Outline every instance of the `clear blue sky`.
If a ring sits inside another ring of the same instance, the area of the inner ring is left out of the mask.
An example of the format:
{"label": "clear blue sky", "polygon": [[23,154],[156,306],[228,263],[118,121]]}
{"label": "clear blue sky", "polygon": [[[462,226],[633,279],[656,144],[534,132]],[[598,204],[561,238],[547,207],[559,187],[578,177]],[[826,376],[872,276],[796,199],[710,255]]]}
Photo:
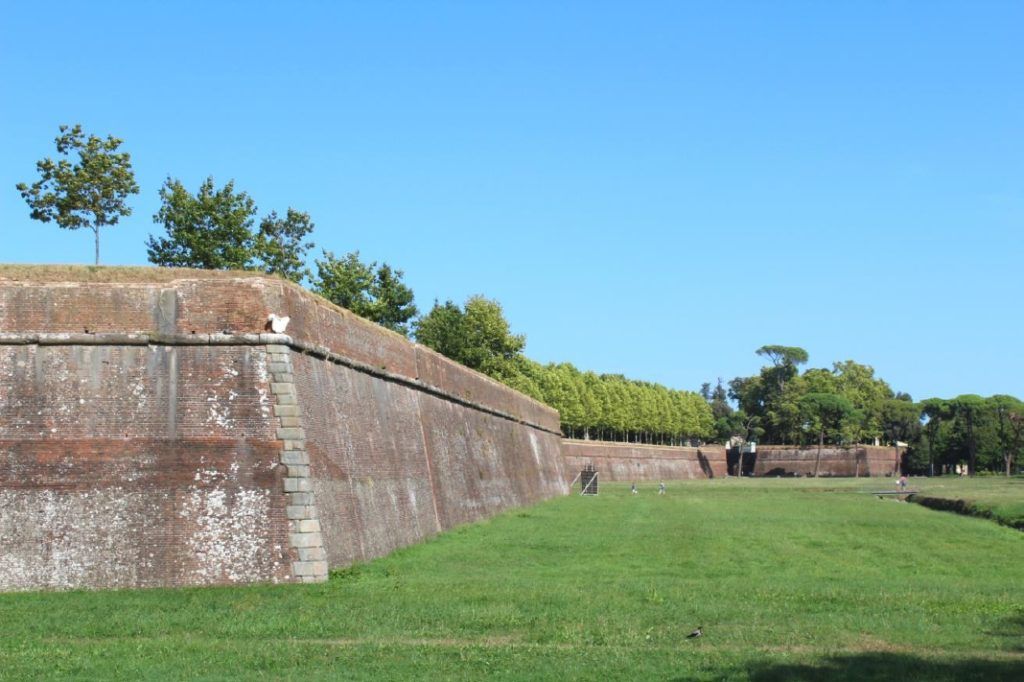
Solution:
{"label": "clear blue sky", "polygon": [[313,214],[317,243],[340,254],[353,250],[403,269],[421,307],[479,292],[500,300],[515,331],[527,334],[528,356],[685,388],[758,370],[755,348],[770,343],[804,346],[814,367],[849,358],[872,365],[885,380],[918,398],[965,393],[1024,395],[1024,322],[1021,279],[1024,241],[1024,2],[922,2],[639,2],[7,3],[0,34],[0,262],[92,262],[91,234],[32,223],[14,184],[35,179],[34,161],[51,154],[58,124],[81,122],[89,132],[124,137],[141,187],[132,216],[102,235],[105,264],[143,264],[159,187],[171,175],[195,189],[207,174],[251,193],[263,213],[292,206]]}

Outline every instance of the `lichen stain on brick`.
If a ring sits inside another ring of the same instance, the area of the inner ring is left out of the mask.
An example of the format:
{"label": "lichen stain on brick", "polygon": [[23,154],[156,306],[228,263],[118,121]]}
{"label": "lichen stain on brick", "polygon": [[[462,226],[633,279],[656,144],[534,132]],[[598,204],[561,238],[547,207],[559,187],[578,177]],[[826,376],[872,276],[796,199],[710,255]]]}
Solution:
{"label": "lichen stain on brick", "polygon": [[280,546],[269,546],[266,524],[270,509],[270,491],[223,485],[207,487],[213,479],[208,472],[197,472],[199,483],[188,488],[178,514],[187,525],[195,528],[184,541],[193,563],[189,577],[196,583],[251,582],[278,575],[282,550]]}
{"label": "lichen stain on brick", "polygon": [[0,590],[47,589],[67,589],[98,583],[113,586],[133,586],[140,566],[136,563],[129,529],[143,511],[147,501],[117,488],[107,490],[68,494],[53,490],[41,490],[18,494],[14,491],[0,490],[0,543],[6,550],[0,554]]}

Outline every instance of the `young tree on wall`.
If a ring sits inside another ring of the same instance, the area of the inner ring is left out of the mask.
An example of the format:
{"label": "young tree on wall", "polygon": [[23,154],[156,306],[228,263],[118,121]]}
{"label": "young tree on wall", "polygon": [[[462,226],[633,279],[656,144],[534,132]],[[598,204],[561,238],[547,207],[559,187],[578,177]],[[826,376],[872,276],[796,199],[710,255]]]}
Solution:
{"label": "young tree on wall", "polygon": [[262,219],[254,239],[253,254],[259,270],[268,274],[277,274],[298,284],[312,275],[306,265],[306,253],[316,245],[306,240],[315,227],[309,214],[289,207],[284,218],[280,218],[274,211]]}
{"label": "young tree on wall", "polygon": [[318,273],[312,289],[328,300],[380,325],[407,336],[409,332],[409,322],[417,313],[412,290],[401,281],[404,272],[392,269],[388,264],[365,263],[360,260],[358,251],[347,254],[342,258],[336,258],[331,252],[325,251],[323,260],[316,260]]}
{"label": "young tree on wall", "polygon": [[416,341],[466,366],[506,383],[514,380],[523,373],[525,336],[513,334],[498,302],[479,295],[468,297],[463,308],[449,300],[442,306],[435,301],[434,307],[414,324]]}
{"label": "young tree on wall", "polygon": [[465,364],[473,368],[495,377],[507,376],[515,372],[514,360],[522,356],[526,340],[524,335],[513,334],[499,302],[480,295],[470,296],[464,305],[463,332],[466,336],[464,351]]}
{"label": "young tree on wall", "polygon": [[375,306],[372,319],[379,324],[408,337],[410,330],[410,320],[416,316],[418,310],[414,303],[414,293],[402,280],[405,272],[393,269],[385,262],[376,268],[370,290]]}
{"label": "young tree on wall", "polygon": [[[112,136],[103,139],[93,135],[86,137],[80,124],[72,127],[60,125],[60,135],[55,139],[57,152],[65,158],[55,161],[47,157],[35,164],[41,179],[30,185],[21,182],[16,186],[31,210],[31,217],[44,223],[55,221],[61,228],[72,229],[89,228],[95,233],[95,265],[100,263],[100,228],[117,224],[120,217],[131,215],[132,209],[125,203],[128,196],[139,192],[128,152],[117,152],[123,141]],[[77,161],[71,160],[72,155],[77,155]]]}
{"label": "young tree on wall", "polygon": [[235,192],[233,180],[217,190],[212,177],[207,177],[195,195],[189,192],[179,180],[168,178],[160,191],[161,207],[154,217],[154,222],[163,225],[169,235],[165,238],[150,237],[147,243],[148,260],[153,264],[168,267],[190,267],[208,269],[245,269],[250,267],[253,261],[254,236],[252,230],[256,208],[254,200],[245,192]]}
{"label": "young tree on wall", "polygon": [[433,307],[427,314],[419,318],[414,324],[416,341],[458,362],[464,362],[466,339],[462,331],[463,327],[464,312],[459,305],[450,300],[441,305],[435,300]]}
{"label": "young tree on wall", "polygon": [[232,180],[218,190],[212,177],[207,177],[194,195],[177,179],[168,178],[160,190],[161,207],[152,219],[166,229],[167,237],[150,236],[147,243],[148,260],[155,265],[170,267],[189,267],[218,270],[258,270],[267,274],[276,274],[299,284],[310,276],[305,266],[306,252],[315,245],[306,239],[315,228],[309,214],[289,207],[283,218],[272,212],[262,219],[257,230],[253,228],[257,209],[253,199],[245,192],[236,192]]}

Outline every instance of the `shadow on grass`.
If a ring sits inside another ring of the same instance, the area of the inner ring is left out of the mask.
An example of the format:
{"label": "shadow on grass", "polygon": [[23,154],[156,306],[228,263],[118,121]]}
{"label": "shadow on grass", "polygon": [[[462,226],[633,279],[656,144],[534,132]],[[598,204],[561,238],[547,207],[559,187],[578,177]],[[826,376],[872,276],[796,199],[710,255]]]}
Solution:
{"label": "shadow on grass", "polygon": [[748,668],[749,679],[753,682],[817,682],[822,681],[857,682],[911,680],[927,680],[931,682],[994,681],[1006,680],[1018,682],[1024,678],[1024,662],[1017,660],[997,660],[976,658],[949,660],[928,659],[908,654],[881,652],[870,652],[861,654],[849,654],[830,657],[817,664],[766,663]]}
{"label": "shadow on grass", "polygon": [[987,632],[989,635],[1010,640],[1012,650],[1018,652],[1024,652],[1024,612],[1004,620],[996,629]]}

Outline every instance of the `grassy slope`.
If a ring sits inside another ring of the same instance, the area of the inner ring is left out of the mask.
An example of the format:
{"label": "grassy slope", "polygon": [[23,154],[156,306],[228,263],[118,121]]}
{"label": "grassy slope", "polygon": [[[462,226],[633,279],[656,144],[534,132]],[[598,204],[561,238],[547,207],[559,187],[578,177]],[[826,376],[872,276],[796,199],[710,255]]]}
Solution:
{"label": "grassy slope", "polygon": [[921,497],[939,498],[949,500],[963,500],[968,508],[982,514],[989,515],[1004,524],[1024,529],[1024,477],[985,476],[972,478],[944,477],[918,479],[912,487],[921,491]]}
{"label": "grassy slope", "polygon": [[[855,493],[861,483],[836,485],[836,481],[726,480],[670,484],[667,497],[655,496],[653,486],[634,497],[625,486],[607,486],[598,498],[567,497],[465,528],[336,575],[325,585],[84,593],[0,595],[0,678],[25,679],[40,676],[87,678],[328,679],[847,679],[1024,679],[1024,534],[991,523]],[[688,642],[683,636],[697,625],[705,625],[706,637]]]}

